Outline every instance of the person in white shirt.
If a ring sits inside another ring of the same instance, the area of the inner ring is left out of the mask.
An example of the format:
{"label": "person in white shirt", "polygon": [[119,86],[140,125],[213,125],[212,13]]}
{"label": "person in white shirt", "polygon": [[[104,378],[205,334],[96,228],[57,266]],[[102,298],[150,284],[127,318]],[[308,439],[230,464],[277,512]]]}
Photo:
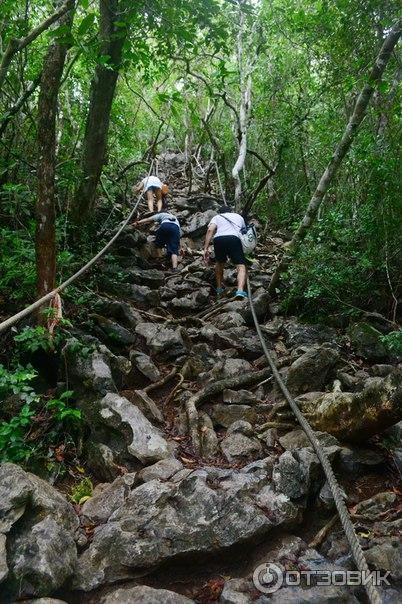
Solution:
{"label": "person in white shirt", "polygon": [[154,244],[157,248],[161,248],[166,247],[168,257],[170,257],[174,271],[178,271],[178,259],[180,244],[181,230],[179,222],[175,215],[165,212],[154,214],[154,215],[135,222],[134,225],[140,225],[153,222],[158,222],[160,225],[156,232]]}
{"label": "person in white shirt", "polygon": [[235,297],[240,298],[247,298],[247,293],[245,287],[247,276],[246,261],[242,245],[240,238],[241,230],[246,227],[244,219],[240,214],[233,212],[231,208],[227,205],[219,207],[219,214],[213,218],[209,224],[205,239],[203,256],[207,265],[210,257],[209,252],[209,247],[212,237],[213,241],[216,262],[215,267],[215,271],[218,297],[224,291],[223,282],[223,277],[225,265],[228,258],[237,266],[237,289]]}
{"label": "person in white shirt", "polygon": [[162,190],[163,184],[161,180],[156,176],[151,175],[146,177],[139,182],[134,188],[134,192],[138,193],[142,190],[146,194],[149,212],[154,212],[154,196],[155,194],[157,205],[157,211],[161,212],[163,203],[162,194]]}

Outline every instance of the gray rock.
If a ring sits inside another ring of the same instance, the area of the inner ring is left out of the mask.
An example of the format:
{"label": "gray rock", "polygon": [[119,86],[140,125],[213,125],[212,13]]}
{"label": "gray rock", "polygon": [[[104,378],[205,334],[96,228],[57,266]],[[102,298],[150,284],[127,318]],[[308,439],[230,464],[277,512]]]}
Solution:
{"label": "gray rock", "polygon": [[350,588],[332,585],[330,586],[318,586],[305,589],[301,587],[288,587],[281,589],[272,595],[269,600],[269,604],[359,604],[359,600],[353,594]]}
{"label": "gray rock", "polygon": [[201,468],[195,471],[183,470],[183,479],[179,478],[179,471],[170,482],[152,480],[132,490],[122,505],[110,517],[106,524],[98,528],[88,549],[81,555],[75,580],[75,588],[88,591],[100,585],[147,574],[160,564],[184,555],[199,557],[223,552],[232,546],[259,540],[270,532],[273,527],[288,524],[297,518],[298,509],[284,494],[271,492],[271,508],[279,510],[268,518],[256,500],[259,492],[269,482],[267,471],[257,465],[254,471],[245,472],[215,468]]}
{"label": "gray rock", "polygon": [[[280,456],[278,461],[273,470],[273,482],[277,490],[283,493],[292,499],[297,499],[311,493],[319,490],[323,481],[323,475],[320,463],[316,455],[311,448],[303,448],[293,451],[286,451]],[[326,451],[327,453],[332,449],[327,447]],[[332,453],[338,450],[337,446]]]}
{"label": "gray rock", "polygon": [[278,431],[274,428],[270,428],[258,436],[260,439],[267,447],[271,448],[275,446],[278,441]]}
{"label": "gray rock", "polygon": [[147,345],[149,347],[153,354],[158,355],[162,358],[167,359],[173,359],[179,356],[187,353],[187,346],[183,340],[181,328],[173,329],[162,327],[153,323],[141,323],[136,328],[136,333],[144,337]]}
{"label": "gray rock", "polygon": [[149,356],[136,350],[130,350],[130,360],[133,366],[137,368],[140,373],[147,377],[151,382],[155,382],[159,380],[161,376],[158,369]]}
{"label": "gray rock", "polygon": [[155,307],[159,305],[160,301],[158,292],[144,285],[140,285],[116,282],[110,282],[108,285],[108,290],[114,294],[141,306],[148,307]]}
{"label": "gray rock", "polygon": [[155,269],[149,269],[145,270],[135,267],[134,268],[126,269],[124,273],[125,278],[126,282],[138,285],[144,285],[156,289],[164,284],[165,275],[162,271]]}
{"label": "gray rock", "polygon": [[120,433],[125,441],[128,453],[146,465],[172,456],[167,442],[162,436],[160,431],[152,425],[142,412],[125,398],[113,393],[108,393],[105,397],[98,402],[99,408],[98,415],[99,421],[108,427]]}
{"label": "gray rock", "polygon": [[239,313],[235,311],[230,311],[211,317],[211,322],[215,325],[221,329],[229,329],[245,325],[245,321],[243,316]]}
{"label": "gray rock", "polygon": [[330,372],[333,369],[339,358],[339,353],[332,348],[324,346],[310,348],[290,366],[287,378],[287,386],[292,394],[299,394],[311,391],[317,391],[322,389],[328,381]]}
{"label": "gray rock", "polygon": [[161,423],[163,422],[163,416],[160,410],[154,401],[148,395],[145,391],[141,390],[135,390],[133,391],[129,391],[129,394],[128,394],[130,402],[134,404],[145,416],[148,419],[152,422]]}
{"label": "gray rock", "polygon": [[[79,526],[79,521],[74,509],[61,494],[46,482],[11,463],[3,463],[0,467],[0,530],[2,550],[1,563],[4,590],[10,594],[10,602],[14,593],[23,596],[37,596],[46,595],[61,586],[74,571],[77,555],[74,538]],[[4,557],[4,546],[7,550],[7,558]]]}
{"label": "gray rock", "polygon": [[29,604],[66,604],[68,603],[63,600],[56,600],[53,598],[35,598],[35,600],[29,600]]}
{"label": "gray rock", "polygon": [[225,582],[224,587],[219,600],[219,604],[252,604],[253,600],[252,595],[255,590],[255,588],[251,580],[244,579],[231,579]]}
{"label": "gray rock", "polygon": [[294,347],[302,345],[307,345],[322,344],[326,342],[336,342],[337,336],[335,329],[327,326],[316,324],[314,325],[297,323],[293,321],[288,321],[282,326],[282,331],[285,337],[285,343],[290,347]]}
{"label": "gray rock", "polygon": [[114,510],[121,506],[133,487],[136,483],[136,473],[129,473],[117,478],[111,483],[105,483],[97,485],[94,490],[92,497],[83,504],[81,510],[81,516],[83,524],[103,524],[107,521]]}
{"label": "gray rock", "polygon": [[[279,442],[284,449],[292,451],[306,447],[310,447],[312,446],[305,432],[301,429],[297,429],[289,432],[283,436],[279,438]],[[337,439],[333,436],[327,433],[323,432],[316,431],[315,434],[322,446],[326,447],[335,446],[339,444]]]}
{"label": "gray rock", "polygon": [[236,405],[218,404],[214,404],[210,414],[215,425],[227,428],[233,423],[239,420],[251,421],[256,418],[256,413],[254,409],[249,406],[237,404]]}
{"label": "gray rock", "polygon": [[133,329],[139,323],[143,321],[141,314],[132,308],[129,303],[118,300],[112,300],[108,298],[99,297],[94,304],[94,309],[96,312],[114,319]]}
{"label": "gray rock", "polygon": [[137,587],[121,588],[109,593],[101,598],[100,604],[195,604],[194,601],[186,597],[164,589],[156,589],[146,586],[135,586]]}
{"label": "gray rock", "polygon": [[243,359],[232,358],[228,358],[219,363],[213,368],[211,373],[214,380],[217,380],[229,377],[234,377],[240,375],[244,373],[249,373],[252,369],[251,364],[247,361]]}
{"label": "gray rock", "polygon": [[158,462],[141,470],[138,474],[138,479],[143,482],[147,482],[154,479],[165,480],[169,479],[183,468],[183,464],[175,458],[165,459]]}
{"label": "gray rock", "polygon": [[222,440],[220,445],[223,453],[228,460],[230,462],[239,458],[243,458],[262,453],[262,447],[258,440],[250,438],[239,432],[234,432],[233,434],[229,434]]}
{"label": "gray rock", "polygon": [[[13,580],[17,583],[21,594],[40,596],[49,594],[61,586],[74,573],[77,560],[77,549],[72,534],[49,516],[32,526],[28,534],[24,532],[14,537],[9,549],[9,553],[13,561],[10,570],[13,576]],[[35,547],[31,547],[34,542]]]}
{"label": "gray rock", "polygon": [[392,507],[396,501],[397,497],[395,493],[389,491],[376,494],[372,498],[359,502],[355,507],[355,515],[360,519],[376,521],[381,514]]}
{"label": "gray rock", "polygon": [[201,451],[203,458],[207,459],[211,458],[216,455],[219,450],[219,441],[214,429],[212,420],[207,413],[201,412],[199,415],[199,426],[201,441]]}
{"label": "gray rock", "polygon": [[254,431],[252,426],[249,422],[242,420],[238,420],[229,426],[228,431],[227,429],[227,434],[240,433],[245,435],[246,436],[252,436],[254,435]]}
{"label": "gray rock", "polygon": [[376,364],[378,365],[373,365],[370,369],[371,374],[374,376],[381,377],[385,377],[391,373],[394,369],[394,365],[384,364]]}
{"label": "gray rock", "polygon": [[212,219],[216,214],[216,210],[208,210],[204,212],[197,212],[193,214],[190,220],[187,225],[183,226],[182,230],[185,235],[192,238],[197,238],[202,236],[206,233],[208,225]]}
{"label": "gray rock", "polygon": [[387,357],[387,351],[381,340],[382,333],[368,323],[356,323],[349,329],[349,335],[352,347],[356,354],[368,360],[374,361],[383,359]]}
{"label": "gray rock", "polygon": [[256,402],[256,398],[255,394],[246,390],[235,390],[225,389],[222,394],[223,398],[223,402],[230,404],[235,404],[250,405]]}
{"label": "gray rock", "polygon": [[136,337],[133,332],[114,321],[99,314],[93,313],[88,316],[94,322],[98,329],[96,331],[98,335],[100,334],[106,337],[107,341],[114,345],[129,346],[135,343]]}
{"label": "gray rock", "polygon": [[82,345],[77,339],[71,338],[67,342],[62,352],[68,368],[68,381],[71,388],[77,393],[84,391],[88,391],[101,394],[117,390],[112,375],[109,355],[92,349],[88,352],[84,354]]}
{"label": "gray rock", "polygon": [[174,309],[189,310],[195,310],[204,308],[208,301],[210,292],[209,288],[203,287],[185,296],[175,297],[171,300],[168,306]]}
{"label": "gray rock", "polygon": [[99,480],[112,481],[121,474],[121,469],[116,463],[113,451],[106,445],[100,442],[89,440],[86,444],[86,449],[87,465],[89,469]]}
{"label": "gray rock", "polygon": [[385,537],[376,539],[369,549],[365,550],[365,557],[370,567],[376,570],[390,571],[393,581],[400,581],[402,578],[402,544],[400,538],[396,537]]}
{"label": "gray rock", "polygon": [[368,449],[358,448],[351,448],[343,447],[340,452],[338,461],[340,472],[352,474],[355,476],[364,474],[368,471],[377,469],[385,462],[385,458],[382,453]]}

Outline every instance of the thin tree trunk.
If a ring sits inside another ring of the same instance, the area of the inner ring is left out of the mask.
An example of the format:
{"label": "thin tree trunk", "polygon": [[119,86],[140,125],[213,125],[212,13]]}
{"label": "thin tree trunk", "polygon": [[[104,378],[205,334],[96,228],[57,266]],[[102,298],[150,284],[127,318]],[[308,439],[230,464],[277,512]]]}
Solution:
{"label": "thin tree trunk", "polygon": [[121,27],[121,12],[128,2],[116,0],[100,0],[100,46],[99,57],[109,56],[108,66],[98,63],[91,85],[90,103],[83,144],[82,169],[81,179],[73,201],[72,214],[74,222],[78,224],[87,219],[89,213],[93,206],[100,177],[105,160],[111,110],[122,57],[122,50],[127,34],[127,27]]}
{"label": "thin tree trunk", "polygon": [[244,168],[245,161],[247,150],[247,135],[249,120],[251,101],[252,77],[252,69],[248,62],[244,65],[243,37],[244,33],[244,13],[240,9],[240,25],[237,42],[237,56],[239,73],[240,89],[240,103],[238,125],[238,156],[232,170],[232,175],[235,185],[234,199],[236,209],[239,210],[241,201],[242,187],[240,173]]}
{"label": "thin tree trunk", "polygon": [[[402,22],[401,20],[392,27],[383,44],[368,78],[368,82],[361,91],[356,101],[353,112],[341,138],[325,170],[309,203],[305,214],[292,238],[288,248],[288,252],[294,252],[306,235],[315,218],[324,197],[355,137],[359,127],[364,117],[375,87],[380,80],[388,62],[401,34]],[[285,254],[273,275],[268,289],[270,293],[274,293],[282,273],[289,266],[290,258]]]}
{"label": "thin tree trunk", "polygon": [[[45,57],[42,72],[38,105],[38,165],[37,169],[38,185],[36,208],[36,236],[35,241],[37,280],[37,294],[40,298],[55,288],[56,263],[55,208],[55,160],[56,138],[56,122],[58,95],[67,51],[67,45],[55,41],[49,47]],[[72,2],[70,11],[63,16],[61,23],[70,28],[72,24],[74,3]]]}
{"label": "thin tree trunk", "polygon": [[13,58],[18,52],[25,48],[35,40],[39,35],[45,31],[54,23],[74,7],[75,0],[67,0],[61,7],[36,27],[23,38],[19,39],[14,38],[10,39],[1,58],[0,67],[0,93],[7,74],[8,69]]}
{"label": "thin tree trunk", "polygon": [[4,117],[0,119],[0,137],[1,139],[8,125],[12,119],[20,110],[34,92],[39,85],[41,80],[41,76],[37,76],[33,81],[26,89],[21,95],[14,105],[8,109]]}

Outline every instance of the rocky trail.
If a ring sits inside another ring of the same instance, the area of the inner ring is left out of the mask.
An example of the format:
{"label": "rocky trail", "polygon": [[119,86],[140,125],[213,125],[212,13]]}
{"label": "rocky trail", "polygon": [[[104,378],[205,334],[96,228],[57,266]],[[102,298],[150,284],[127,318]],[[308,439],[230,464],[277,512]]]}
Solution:
{"label": "rocky trail", "polygon": [[[98,298],[65,348],[59,381],[74,392],[86,426],[82,457],[96,485],[93,496],[75,507],[54,486],[10,463],[0,466],[0,601],[91,603],[232,604],[366,602],[363,586],[284,586],[272,594],[260,592],[252,581],[254,569],[268,561],[292,570],[350,570],[354,568],[346,539],[334,511],[334,503],[317,456],[280,395],[256,335],[248,302],[231,298],[235,283],[235,270],[227,268],[227,296],[216,303],[213,268],[204,266],[200,249],[207,226],[219,204],[219,198],[199,193],[196,181],[188,198],[183,156],[165,153],[160,159],[160,174],[173,183],[170,209],[178,215],[184,234],[180,272],[172,274],[152,252],[149,230],[128,227],[109,254],[97,267]],[[273,233],[259,246],[250,274],[255,308],[266,339],[288,388],[320,438],[343,488],[350,513],[371,569],[390,571],[390,586],[382,590],[384,602],[400,602],[402,587],[400,495],[397,486],[402,464],[401,434],[402,370],[397,358],[388,358],[379,336],[396,328],[381,315],[367,313],[350,326],[333,319],[332,326],[302,323],[298,318],[281,315],[278,303],[271,300],[266,289],[286,238]],[[385,432],[390,445],[385,449],[377,435]]]}

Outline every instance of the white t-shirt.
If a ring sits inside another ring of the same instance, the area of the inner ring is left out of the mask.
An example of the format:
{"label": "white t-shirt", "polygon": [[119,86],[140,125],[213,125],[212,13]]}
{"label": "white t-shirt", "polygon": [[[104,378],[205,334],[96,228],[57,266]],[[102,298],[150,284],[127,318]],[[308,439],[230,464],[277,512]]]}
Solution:
{"label": "white t-shirt", "polygon": [[156,176],[148,176],[143,179],[142,182],[144,189],[144,191],[146,191],[151,187],[156,187],[160,188],[162,187],[162,183],[160,179]]}
{"label": "white t-shirt", "polygon": [[213,238],[223,236],[235,236],[240,237],[240,230],[246,226],[243,217],[239,214],[233,212],[229,213],[219,214],[211,219],[210,225],[214,224],[218,227]]}
{"label": "white t-shirt", "polygon": [[180,224],[178,220],[173,214],[167,213],[161,212],[163,213],[158,213],[153,216],[152,217],[153,220],[160,223],[161,224],[165,222],[173,223],[174,224],[180,228]]}

